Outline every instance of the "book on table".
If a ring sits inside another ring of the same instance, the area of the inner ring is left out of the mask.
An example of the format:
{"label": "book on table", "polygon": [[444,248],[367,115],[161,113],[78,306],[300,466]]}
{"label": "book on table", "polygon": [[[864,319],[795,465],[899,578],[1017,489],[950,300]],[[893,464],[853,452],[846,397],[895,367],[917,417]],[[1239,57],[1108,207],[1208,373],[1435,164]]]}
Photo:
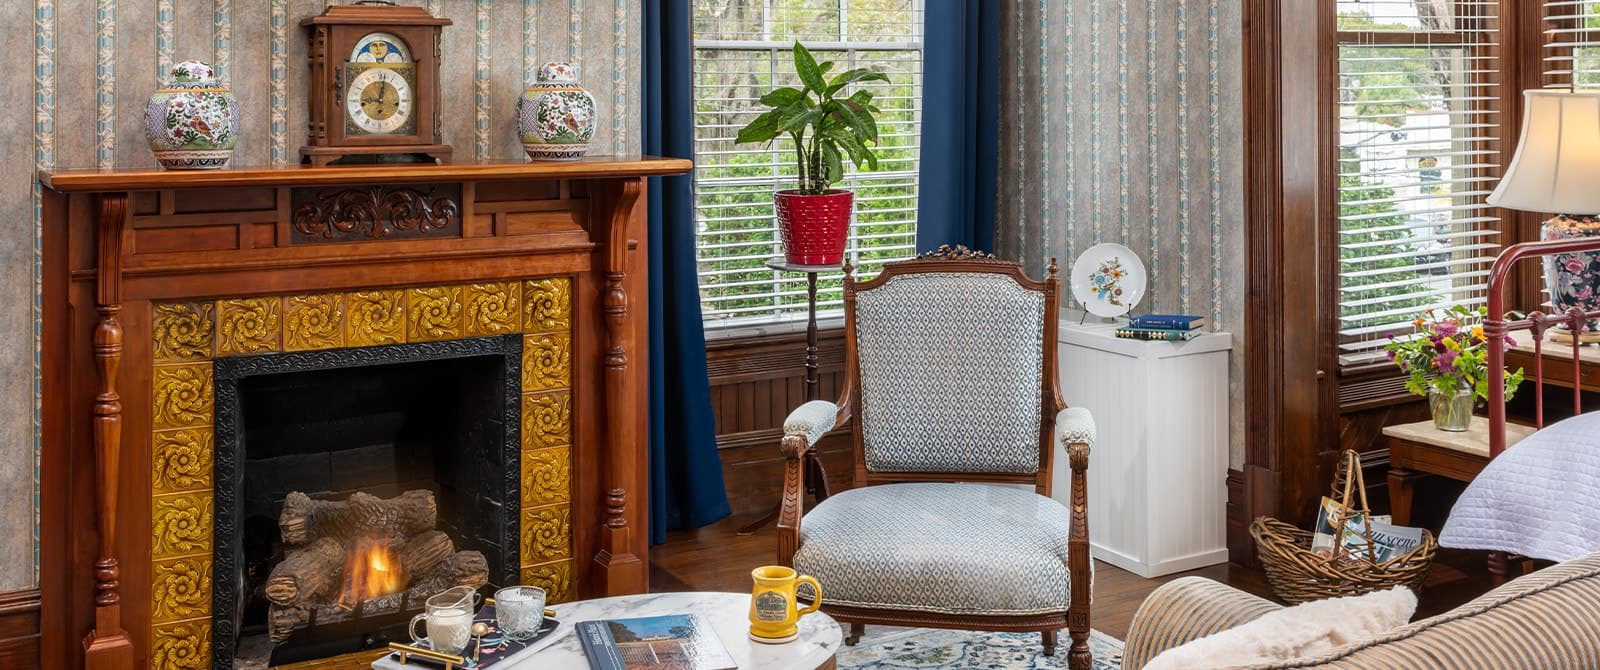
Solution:
{"label": "book on table", "polygon": [[1118,338],[1127,339],[1162,341],[1186,341],[1194,339],[1202,333],[1201,329],[1182,330],[1174,329],[1160,329],[1125,327],[1116,329],[1115,334]]}
{"label": "book on table", "polygon": [[575,630],[593,670],[735,670],[737,666],[731,656],[705,620],[693,614],[676,614],[648,617],[578,622]]}
{"label": "book on table", "polygon": [[1208,321],[1205,317],[1192,315],[1160,314],[1149,314],[1130,317],[1128,326],[1131,328],[1144,329],[1178,330],[1183,331],[1196,330],[1204,327]]}

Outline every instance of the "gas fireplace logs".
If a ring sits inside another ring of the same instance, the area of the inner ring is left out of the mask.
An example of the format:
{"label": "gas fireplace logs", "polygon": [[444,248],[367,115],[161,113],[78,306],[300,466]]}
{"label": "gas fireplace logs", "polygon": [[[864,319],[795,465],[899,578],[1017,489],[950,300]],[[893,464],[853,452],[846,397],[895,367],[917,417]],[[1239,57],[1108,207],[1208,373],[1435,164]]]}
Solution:
{"label": "gas fireplace logs", "polygon": [[300,492],[291,492],[286,496],[280,517],[280,531],[284,543],[296,546],[307,544],[316,538],[330,536],[346,540],[364,535],[401,533],[407,536],[434,529],[437,521],[437,507],[433,493],[427,490],[419,489],[405,492],[394,498],[382,499],[360,491],[344,501],[315,500]]}
{"label": "gas fireplace logs", "polygon": [[455,585],[482,586],[488,582],[488,562],[479,551],[457,551],[449,535],[436,529],[437,507],[433,492],[415,489],[387,499],[359,492],[342,501],[315,500],[300,491],[287,494],[280,516],[280,533],[286,548],[284,558],[273,569],[263,589],[271,604],[268,619],[270,638],[277,643],[287,639],[296,630],[317,623],[332,623],[363,615],[368,608],[390,613],[420,608],[427,597]]}

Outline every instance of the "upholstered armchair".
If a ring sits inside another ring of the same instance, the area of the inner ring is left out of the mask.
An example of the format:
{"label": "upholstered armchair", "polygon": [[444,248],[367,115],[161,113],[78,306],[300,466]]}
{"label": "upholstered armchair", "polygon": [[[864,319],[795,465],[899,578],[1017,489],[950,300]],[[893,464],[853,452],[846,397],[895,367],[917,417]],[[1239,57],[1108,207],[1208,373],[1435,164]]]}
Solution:
{"label": "upholstered armchair", "polygon": [[[1044,282],[1027,278],[1019,265],[962,249],[942,251],[888,266],[876,279],[857,283],[847,266],[844,278],[847,380],[838,402],[811,401],[794,410],[784,425],[785,482],[779,521],[779,562],[816,577],[823,587],[822,609],[851,627],[846,643],[855,644],[867,624],[1040,632],[1046,653],[1053,653],[1059,628],[1070,630],[1069,667],[1088,670],[1092,660],[1088,647],[1092,575],[1086,521],[1086,470],[1095,427],[1087,410],[1064,406],[1056,375],[1057,283],[1054,261]],[[831,496],[806,513],[804,458],[824,434],[854,417],[854,488]],[[1071,510],[1050,498],[1052,457],[1058,446],[1067,454],[1071,470]]]}

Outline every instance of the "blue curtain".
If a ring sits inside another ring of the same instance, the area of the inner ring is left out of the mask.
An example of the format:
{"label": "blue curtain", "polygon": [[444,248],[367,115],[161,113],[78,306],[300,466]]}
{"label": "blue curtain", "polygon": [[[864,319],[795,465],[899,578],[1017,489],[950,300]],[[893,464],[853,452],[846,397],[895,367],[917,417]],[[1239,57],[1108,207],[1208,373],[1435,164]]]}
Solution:
{"label": "blue curtain", "polygon": [[932,250],[943,244],[960,244],[993,251],[997,181],[1000,47],[1000,2],[985,0],[929,0],[925,14],[923,62],[923,111],[918,216],[918,250]]}
{"label": "blue curtain", "polygon": [[[649,237],[650,399],[650,530],[652,544],[664,543],[668,529],[697,528],[730,515],[714,433],[695,258],[695,223],[690,176],[649,179],[648,196]],[[664,0],[644,3],[643,26],[642,78],[644,87],[642,143],[645,154],[687,158],[693,157],[692,45],[689,0]]]}

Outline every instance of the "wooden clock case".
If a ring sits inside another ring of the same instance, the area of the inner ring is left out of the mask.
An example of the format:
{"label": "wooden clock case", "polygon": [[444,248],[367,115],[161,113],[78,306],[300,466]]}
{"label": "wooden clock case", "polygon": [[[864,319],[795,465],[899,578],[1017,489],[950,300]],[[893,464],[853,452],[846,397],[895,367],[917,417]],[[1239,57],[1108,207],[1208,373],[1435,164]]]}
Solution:
{"label": "wooden clock case", "polygon": [[[453,21],[432,16],[424,8],[383,5],[333,5],[319,15],[301,21],[310,32],[308,101],[309,109],[309,143],[300,150],[303,158],[317,168],[346,157],[365,156],[409,155],[443,163],[449,162],[453,149],[440,140],[440,40],[442,28]],[[415,132],[408,135],[348,135],[346,131],[343,80],[348,57],[361,38],[373,32],[387,32],[405,42],[415,68]]]}

